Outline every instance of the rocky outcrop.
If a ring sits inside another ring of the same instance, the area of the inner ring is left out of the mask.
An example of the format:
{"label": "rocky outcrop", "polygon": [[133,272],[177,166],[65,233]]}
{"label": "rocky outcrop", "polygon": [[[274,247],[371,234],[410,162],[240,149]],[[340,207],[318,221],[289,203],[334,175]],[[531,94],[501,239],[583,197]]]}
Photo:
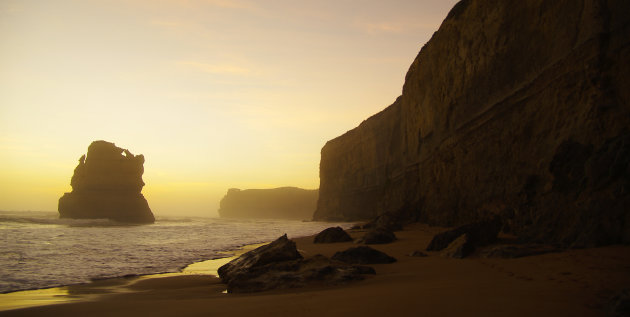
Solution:
{"label": "rocky outcrop", "polygon": [[59,199],[58,210],[61,218],[90,219],[105,218],[120,222],[133,223],[153,223],[155,219],[147,201],[141,193],[142,189],[145,184],[142,179],[144,159],[144,155],[134,155],[126,149],[116,147],[114,143],[103,141],[94,141],[88,148],[88,153],[80,158],[79,163],[75,169],[71,180],[72,192],[66,193]]}
{"label": "rocky outcrop", "polygon": [[362,279],[364,274],[375,274],[374,269],[370,267],[344,264],[336,261],[332,261],[324,256],[318,255],[305,259],[300,255],[294,242],[290,240],[285,235],[271,243],[248,252],[218,269],[218,273],[222,281],[227,284],[227,291],[231,293],[241,293],[258,292],[267,290],[293,288],[302,287],[315,284],[334,285]]}
{"label": "rocky outcrop", "polygon": [[288,239],[286,234],[270,243],[257,248],[244,254],[237,258],[222,266],[218,269],[218,273],[223,283],[228,283],[238,275],[243,274],[257,267],[261,267],[271,263],[297,260],[303,258],[296,248],[296,243]]}
{"label": "rocky outcrop", "polygon": [[352,237],[345,231],[340,227],[331,227],[324,230],[318,234],[314,238],[314,243],[331,243],[346,242],[353,241]]}
{"label": "rocky outcrop", "polygon": [[234,188],[229,189],[227,193],[220,202],[220,209],[218,210],[220,217],[237,218],[270,218],[281,219],[310,220],[315,210],[318,197],[318,190],[308,190],[292,187],[281,187],[283,188],[265,189],[252,189],[242,190]]}
{"label": "rocky outcrop", "polygon": [[490,215],[499,215],[503,220],[503,230],[515,234],[523,241],[552,243],[569,246],[585,246],[630,242],[630,90],[626,89],[630,76],[630,2],[621,0],[561,0],[557,1],[465,0],[457,4],[413,62],[406,76],[402,94],[393,104],[345,134],[326,143],[322,150],[320,168],[320,195],[314,220],[365,220],[384,214],[394,214],[397,221],[420,221],[434,225],[454,226],[472,222]]}

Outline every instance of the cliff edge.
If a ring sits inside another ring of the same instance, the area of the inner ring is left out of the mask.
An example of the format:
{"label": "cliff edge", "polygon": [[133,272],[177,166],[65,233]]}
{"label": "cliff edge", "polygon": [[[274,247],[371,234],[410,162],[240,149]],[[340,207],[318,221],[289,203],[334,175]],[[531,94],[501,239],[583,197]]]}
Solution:
{"label": "cliff edge", "polygon": [[326,143],[321,152],[320,173],[320,195],[314,220],[357,220],[386,215],[401,222],[420,221],[435,225],[450,226],[471,222],[490,215],[499,215],[503,221],[503,231],[513,233],[523,240],[547,242],[570,246],[588,246],[630,242],[630,88],[630,2],[621,0],[561,0],[557,1],[465,0],[455,5],[438,30],[420,52],[409,68],[401,96],[390,106],[347,133]]}
{"label": "cliff edge", "polygon": [[318,196],[318,190],[309,190],[292,187],[281,187],[283,188],[265,189],[252,189],[242,190],[234,188],[229,189],[227,193],[220,202],[220,206],[219,213],[221,217],[234,218],[269,218],[282,219],[307,220],[312,218],[316,207]]}
{"label": "cliff edge", "polygon": [[104,218],[127,223],[153,223],[155,219],[141,191],[145,184],[142,179],[144,159],[144,155],[134,155],[126,149],[116,147],[114,143],[103,141],[95,141],[88,148],[88,153],[80,158],[79,163],[75,169],[71,180],[72,192],[64,194],[59,200],[58,209],[61,218],[89,219]]}

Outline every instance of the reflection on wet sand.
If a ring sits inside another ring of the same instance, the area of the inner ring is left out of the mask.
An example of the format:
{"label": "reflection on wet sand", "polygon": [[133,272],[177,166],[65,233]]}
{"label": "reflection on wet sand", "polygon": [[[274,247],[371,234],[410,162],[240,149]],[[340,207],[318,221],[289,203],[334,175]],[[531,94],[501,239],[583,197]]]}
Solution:
{"label": "reflection on wet sand", "polygon": [[226,257],[198,262],[185,267],[181,272],[173,273],[167,273],[138,276],[131,276],[99,280],[95,280],[89,283],[42,289],[22,291],[0,294],[0,311],[39,306],[73,302],[94,300],[103,295],[118,294],[141,290],[148,280],[186,275],[202,275],[217,276],[217,272],[218,268],[240,255],[263,244],[246,245],[234,252],[225,252]]}

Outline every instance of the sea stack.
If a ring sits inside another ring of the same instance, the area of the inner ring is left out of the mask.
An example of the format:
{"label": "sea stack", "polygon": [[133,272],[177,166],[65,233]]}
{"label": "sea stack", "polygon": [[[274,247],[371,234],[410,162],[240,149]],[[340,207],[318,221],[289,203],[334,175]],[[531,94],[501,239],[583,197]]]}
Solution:
{"label": "sea stack", "polygon": [[100,140],[92,143],[88,148],[88,153],[80,158],[71,180],[72,192],[64,194],[59,200],[58,209],[61,218],[90,219],[105,218],[120,222],[141,224],[152,223],[156,220],[141,192],[145,184],[142,179],[144,159],[144,155],[134,155],[126,149],[120,148],[113,143]]}
{"label": "sea stack", "polygon": [[575,247],[630,243],[630,95],[630,2],[619,0],[604,1],[588,0],[529,1],[511,0],[463,0],[456,5],[430,40],[421,50],[407,72],[401,96],[385,110],[369,118],[352,130],[326,143],[321,152],[319,202],[313,219],[354,221],[378,217],[410,222],[418,221],[441,226],[457,226],[497,215],[501,218],[504,232],[511,232],[524,241],[544,242]]}

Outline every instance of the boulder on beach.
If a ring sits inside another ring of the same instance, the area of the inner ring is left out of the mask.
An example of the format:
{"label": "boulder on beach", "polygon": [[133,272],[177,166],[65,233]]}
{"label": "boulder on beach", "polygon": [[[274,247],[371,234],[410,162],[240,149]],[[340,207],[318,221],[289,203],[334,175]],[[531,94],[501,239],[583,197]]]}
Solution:
{"label": "boulder on beach", "polygon": [[439,251],[445,249],[454,241],[464,235],[467,235],[468,244],[473,248],[479,246],[483,246],[495,242],[502,225],[500,217],[495,216],[493,217],[489,217],[479,221],[468,224],[436,234],[426,248],[427,251]]}
{"label": "boulder on beach", "polygon": [[331,243],[344,242],[348,242],[353,240],[349,234],[340,227],[331,227],[322,231],[314,237],[314,243]]}
{"label": "boulder on beach", "polygon": [[384,244],[393,242],[397,240],[397,239],[393,231],[385,228],[375,228],[375,229],[368,231],[361,240],[362,243],[367,244]]}
{"label": "boulder on beach", "polygon": [[126,149],[120,148],[109,142],[100,140],[93,142],[88,148],[88,153],[80,158],[71,180],[72,192],[66,193],[59,199],[58,210],[61,218],[88,219],[104,218],[127,223],[153,223],[155,219],[147,201],[141,193],[144,184],[142,177],[144,170],[143,164],[145,160],[143,155],[134,155]]}
{"label": "boulder on beach", "polygon": [[609,303],[608,312],[608,316],[615,317],[630,316],[630,288],[624,289],[613,297]]}
{"label": "boulder on beach", "polygon": [[425,257],[429,256],[427,254],[423,252],[418,250],[414,250],[414,251],[408,254],[408,256],[413,257]]}
{"label": "boulder on beach", "polygon": [[442,252],[443,256],[461,259],[473,253],[475,249],[473,244],[472,244],[468,234],[463,234],[449,244]]}
{"label": "boulder on beach", "polygon": [[360,246],[347,249],[347,250],[338,252],[333,255],[331,259],[353,264],[384,264],[396,262],[397,260],[383,252],[374,249],[367,246]]}
{"label": "boulder on beach", "polygon": [[271,243],[257,248],[244,254],[219,268],[218,271],[219,276],[223,282],[228,284],[236,277],[240,274],[245,274],[268,264],[302,259],[302,255],[298,251],[294,241],[288,239],[286,234]]}
{"label": "boulder on beach", "polygon": [[232,293],[241,293],[258,292],[267,290],[293,288],[302,287],[313,284],[335,285],[363,279],[365,274],[375,274],[374,268],[357,265],[350,265],[331,260],[322,255],[317,255],[304,259],[299,253],[294,242],[290,240],[284,235],[271,243],[248,252],[219,268],[218,273],[222,281],[227,284],[227,292]]}

